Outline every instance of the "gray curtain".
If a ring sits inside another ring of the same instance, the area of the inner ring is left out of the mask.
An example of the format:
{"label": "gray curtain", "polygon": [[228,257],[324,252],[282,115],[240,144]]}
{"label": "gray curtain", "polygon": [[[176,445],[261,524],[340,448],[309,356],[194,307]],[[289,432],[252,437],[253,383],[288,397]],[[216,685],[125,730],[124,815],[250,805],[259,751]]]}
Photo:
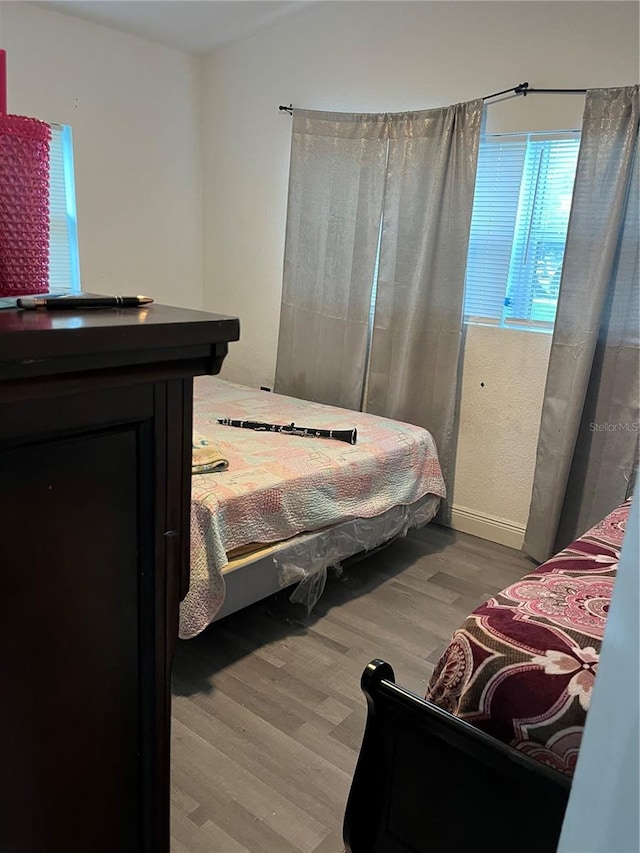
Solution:
{"label": "gray curtain", "polygon": [[360,407],[365,369],[370,304],[384,191],[387,143],[385,115],[362,115],[296,110],[293,117],[292,143],[281,313],[275,384],[275,390],[281,393],[353,409]]}
{"label": "gray curtain", "polygon": [[639,229],[638,86],[591,91],[587,92],[578,162],[556,322],[544,398],[529,519],[523,549],[540,562],[569,543],[630,495],[638,454],[639,389]]}
{"label": "gray curtain", "polygon": [[[424,426],[434,435],[451,500],[454,426],[461,344],[465,272],[483,103],[479,100],[446,108],[410,113],[370,115],[294,111],[282,305],[275,388],[282,393],[370,412]],[[370,310],[375,279],[375,314]]]}
{"label": "gray curtain", "polygon": [[480,100],[441,109],[392,116],[389,126],[389,151],[378,281],[365,410],[425,427],[434,435],[448,491],[448,501],[441,511],[440,520],[447,522],[452,495],[453,456],[455,447],[454,423],[460,362],[465,274],[483,104]]}

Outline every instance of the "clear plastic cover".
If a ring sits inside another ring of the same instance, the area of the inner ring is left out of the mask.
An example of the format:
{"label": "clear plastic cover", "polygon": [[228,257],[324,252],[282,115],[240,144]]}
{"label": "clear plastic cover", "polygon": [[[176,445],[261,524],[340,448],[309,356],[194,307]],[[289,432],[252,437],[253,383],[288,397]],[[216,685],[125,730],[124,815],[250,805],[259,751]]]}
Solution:
{"label": "clear plastic cover", "polygon": [[409,529],[426,525],[436,515],[441,499],[435,495],[429,494],[409,506],[399,505],[378,516],[371,518],[358,518],[324,530],[296,537],[294,541],[282,545],[273,556],[281,588],[287,587],[294,583],[299,582],[290,597],[291,602],[303,604],[310,613],[324,591],[328,567],[335,567],[341,572],[340,561],[359,553],[369,551],[398,536],[405,536]]}

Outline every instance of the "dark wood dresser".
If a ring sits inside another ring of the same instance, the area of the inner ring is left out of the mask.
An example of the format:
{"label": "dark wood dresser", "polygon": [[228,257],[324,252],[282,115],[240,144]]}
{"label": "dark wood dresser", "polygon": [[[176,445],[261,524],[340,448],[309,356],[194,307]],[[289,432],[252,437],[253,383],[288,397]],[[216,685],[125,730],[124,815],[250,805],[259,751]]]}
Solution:
{"label": "dark wood dresser", "polygon": [[0,852],[13,853],[167,853],[169,846],[170,673],[177,632],[179,602],[188,588],[192,376],[219,371],[229,343],[240,336],[237,319],[155,305],[141,309],[91,309],[81,312],[0,310]]}

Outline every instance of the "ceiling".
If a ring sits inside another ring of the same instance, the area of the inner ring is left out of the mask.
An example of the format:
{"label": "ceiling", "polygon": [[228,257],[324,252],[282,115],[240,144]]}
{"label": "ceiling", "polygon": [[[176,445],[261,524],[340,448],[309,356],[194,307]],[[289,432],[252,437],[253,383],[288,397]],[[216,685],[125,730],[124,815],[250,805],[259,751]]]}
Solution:
{"label": "ceiling", "polygon": [[218,46],[253,34],[266,27],[279,18],[301,8],[313,0],[43,0],[36,5],[108,26],[153,40],[172,47],[199,54],[205,53]]}

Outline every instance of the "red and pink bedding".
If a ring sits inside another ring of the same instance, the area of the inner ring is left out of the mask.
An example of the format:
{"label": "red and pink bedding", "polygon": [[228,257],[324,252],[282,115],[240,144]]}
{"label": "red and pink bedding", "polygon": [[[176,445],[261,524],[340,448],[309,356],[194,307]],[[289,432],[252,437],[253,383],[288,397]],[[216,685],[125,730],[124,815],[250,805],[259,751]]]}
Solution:
{"label": "red and pink bedding", "polygon": [[453,637],[435,669],[425,698],[509,745],[569,775],[573,774],[598,664],[600,650],[630,504],[629,500],[547,562],[473,611]]}

